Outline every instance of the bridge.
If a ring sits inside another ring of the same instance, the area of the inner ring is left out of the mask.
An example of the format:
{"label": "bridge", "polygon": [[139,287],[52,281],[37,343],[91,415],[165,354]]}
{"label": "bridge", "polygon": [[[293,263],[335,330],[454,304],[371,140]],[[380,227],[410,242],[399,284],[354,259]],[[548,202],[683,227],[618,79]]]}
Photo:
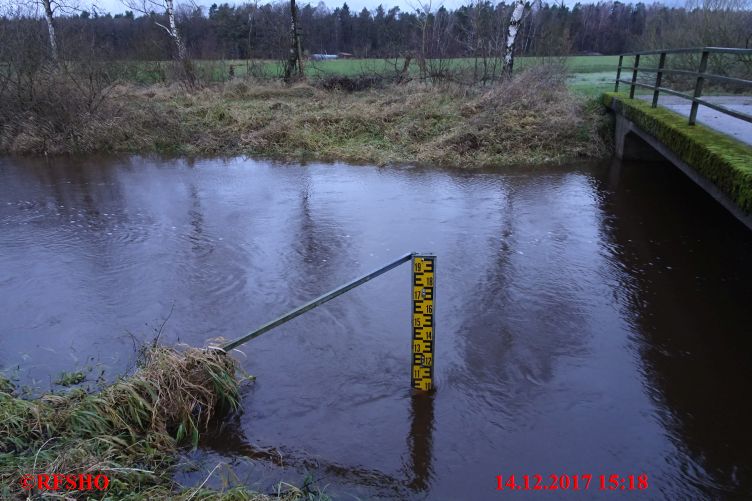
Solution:
{"label": "bridge", "polygon": [[[747,79],[752,72],[752,49],[702,47],[696,48],[634,52],[620,55],[614,91],[603,95],[603,102],[615,115],[615,138],[616,156],[622,159],[646,161],[669,160],[752,230],[752,80]],[[622,78],[622,72],[628,72],[630,79]],[[741,74],[745,79],[731,74]]]}

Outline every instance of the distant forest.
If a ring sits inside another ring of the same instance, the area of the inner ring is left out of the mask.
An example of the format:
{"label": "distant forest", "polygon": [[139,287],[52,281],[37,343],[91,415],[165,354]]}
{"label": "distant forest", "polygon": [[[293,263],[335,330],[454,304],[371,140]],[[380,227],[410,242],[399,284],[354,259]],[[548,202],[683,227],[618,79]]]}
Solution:
{"label": "distant forest", "polygon": [[[752,12],[742,4],[714,0],[713,4],[671,8],[661,4],[607,2],[567,5],[529,3],[514,50],[517,55],[550,56],[574,54],[612,54],[638,49],[706,45],[748,47],[752,44]],[[452,10],[424,7],[411,11],[380,6],[373,10],[351,11],[347,4],[331,9],[323,3],[299,5],[299,13],[303,48],[306,53],[349,53],[357,57],[381,58],[402,56],[412,52],[431,57],[495,57],[502,49],[513,4],[478,2]],[[290,4],[283,2],[269,4],[214,4],[208,10],[182,5],[176,8],[177,26],[192,59],[283,59],[289,48]],[[173,48],[170,39],[156,23],[168,24],[164,12],[136,15],[131,11],[116,15],[70,9],[62,10],[55,17],[61,53],[64,58],[93,57],[111,60],[154,60],[170,58]],[[8,8],[0,19],[0,39],[23,32],[25,37],[39,37],[42,48],[47,34],[43,15]]]}

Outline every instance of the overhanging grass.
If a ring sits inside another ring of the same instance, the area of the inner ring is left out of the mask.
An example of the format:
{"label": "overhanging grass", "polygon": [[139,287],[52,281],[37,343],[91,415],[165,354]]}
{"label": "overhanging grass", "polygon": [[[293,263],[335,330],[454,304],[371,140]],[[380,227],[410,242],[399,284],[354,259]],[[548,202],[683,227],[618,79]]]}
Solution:
{"label": "overhanging grass", "polygon": [[[24,400],[14,395],[12,385],[0,377],[0,498],[7,499],[42,497],[42,492],[21,491],[19,481],[21,474],[106,474],[110,479],[109,489],[99,493],[68,491],[56,493],[74,497],[144,500],[189,499],[269,499],[241,488],[220,493],[204,489],[183,489],[173,483],[171,475],[181,444],[197,444],[200,431],[214,418],[236,407],[238,402],[238,383],[233,359],[217,351],[190,349],[181,352],[157,346],[145,352],[142,363],[135,373],[120,380],[96,394],[88,394],[78,388],[63,395],[46,395],[34,400]],[[284,498],[293,498],[299,494],[293,489]]]}
{"label": "overhanging grass", "polygon": [[629,99],[624,95],[611,92],[603,95],[603,103],[608,107],[613,109],[662,142],[668,147],[683,161],[694,168],[735,201],[739,207],[748,213],[752,213],[752,147],[714,130],[699,124],[692,126],[688,125],[687,118],[667,109],[659,107],[654,109],[649,103],[636,99]]}

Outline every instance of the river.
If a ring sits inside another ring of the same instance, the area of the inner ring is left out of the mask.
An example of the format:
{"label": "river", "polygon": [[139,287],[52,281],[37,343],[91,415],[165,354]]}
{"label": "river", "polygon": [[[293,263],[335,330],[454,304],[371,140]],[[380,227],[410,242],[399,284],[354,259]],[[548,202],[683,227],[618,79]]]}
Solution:
{"label": "river", "polygon": [[203,345],[215,337],[234,338],[324,292],[413,250],[436,253],[436,393],[429,397],[410,393],[410,268],[406,264],[250,342],[234,355],[257,380],[243,387],[242,412],[204,438],[199,450],[185,453],[195,470],[178,474],[177,480],[196,486],[217,463],[224,463],[206,485],[240,482],[266,492],[281,480],[299,484],[307,474],[335,498],[486,499],[535,498],[541,493],[497,491],[497,476],[593,475],[588,493],[546,492],[545,498],[578,497],[613,499],[621,494],[599,489],[599,475],[647,475],[648,488],[627,493],[633,499],[678,499],[752,496],[752,433],[749,383],[752,379],[752,234],[670,165],[610,162],[564,166],[472,171],[424,168],[277,163],[250,159],[175,160],[137,157],[40,160],[0,157],[0,368],[23,384],[44,392],[62,370],[85,370],[88,384],[116,376],[134,365],[134,344],[153,338],[162,326],[161,342]]}

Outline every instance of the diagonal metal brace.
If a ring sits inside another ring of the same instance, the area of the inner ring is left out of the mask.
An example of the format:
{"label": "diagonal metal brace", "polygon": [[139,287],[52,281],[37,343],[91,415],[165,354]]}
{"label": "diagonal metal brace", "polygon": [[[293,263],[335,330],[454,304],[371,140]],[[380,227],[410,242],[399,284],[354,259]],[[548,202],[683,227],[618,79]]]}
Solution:
{"label": "diagonal metal brace", "polygon": [[409,253],[367,274],[360,277],[300,306],[281,316],[261,326],[248,334],[226,344],[220,347],[213,347],[217,349],[227,352],[251,340],[256,338],[274,328],[334,298],[339,296],[368,281],[381,275],[406,262],[410,261],[415,253]]}

